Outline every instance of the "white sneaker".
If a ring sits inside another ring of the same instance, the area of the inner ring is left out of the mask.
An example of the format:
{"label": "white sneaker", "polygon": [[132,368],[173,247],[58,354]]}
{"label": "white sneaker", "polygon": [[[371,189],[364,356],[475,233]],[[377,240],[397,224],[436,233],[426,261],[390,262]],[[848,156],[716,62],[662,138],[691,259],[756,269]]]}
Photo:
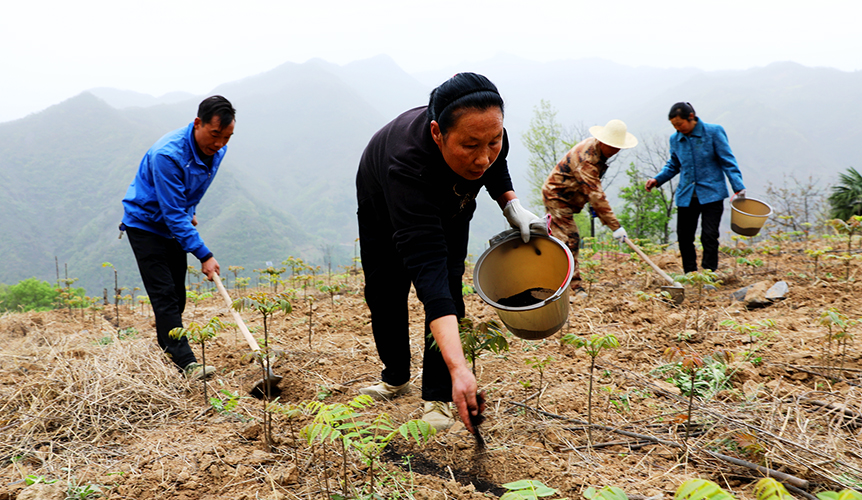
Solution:
{"label": "white sneaker", "polygon": [[424,404],[424,413],[422,420],[427,422],[438,431],[449,429],[455,422],[451,408],[449,403],[438,401],[426,401]]}
{"label": "white sneaker", "polygon": [[367,387],[359,389],[359,394],[367,395],[377,400],[388,400],[407,393],[410,391],[410,385],[409,381],[399,385],[391,385],[382,381],[377,384]]}

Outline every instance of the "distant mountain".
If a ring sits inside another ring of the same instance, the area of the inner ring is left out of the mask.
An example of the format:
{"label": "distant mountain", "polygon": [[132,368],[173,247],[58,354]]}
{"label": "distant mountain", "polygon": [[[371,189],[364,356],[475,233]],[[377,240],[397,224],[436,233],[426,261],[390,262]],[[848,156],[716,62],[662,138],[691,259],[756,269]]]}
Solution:
{"label": "distant mountain", "polygon": [[102,87],[90,89],[88,92],[101,99],[114,108],[119,109],[123,109],[133,107],[147,107],[162,104],[170,104],[190,100],[199,97],[187,92],[172,92],[156,97],[147,94],[131,91]]}
{"label": "distant mountain", "polygon": [[[286,63],[267,72],[218,86],[211,92],[227,96],[237,108],[237,127],[218,178],[199,208],[200,231],[223,265],[244,265],[247,274],[269,261],[277,264],[292,254],[321,265],[325,246],[333,250],[336,265],[349,263],[356,238],[354,178],[360,155],[373,133],[403,110],[426,103],[430,89],[458,71],[477,71],[493,79],[506,101],[506,123],[512,146],[508,160],[517,192],[525,193],[527,156],[520,139],[541,99],[551,101],[562,124],[590,126],[620,117],[642,141],[657,135],[663,142],[672,130],[665,116],[672,102],[690,100],[705,121],[724,125],[743,171],[750,196],[762,195],[767,182],[780,182],[782,174],[820,178],[823,186],[862,156],[858,117],[862,111],[862,74],[780,63],[744,71],[705,72],[694,69],[633,68],[593,59],[540,63],[503,55],[488,60],[411,77],[385,56],[340,66],[315,59],[302,64]],[[121,199],[145,151],[159,136],[191,122],[201,96],[170,94],[158,98],[112,89],[94,89],[26,118],[0,124],[0,283],[13,283],[31,276],[54,281],[56,256],[92,295],[112,285],[112,275],[99,265],[108,260],[120,269],[124,286],[136,286],[137,272],[127,241],[117,239]],[[490,236],[506,227],[498,207],[484,194],[472,228],[471,253],[477,256]],[[622,168],[635,158],[630,152],[615,163]]]}
{"label": "distant mountain", "polygon": [[[597,59],[586,59],[540,63],[504,55],[466,67],[452,67],[416,75],[419,80],[429,84],[455,72],[467,70],[483,73],[496,83],[506,100],[506,125],[518,146],[536,105],[545,98],[558,110],[557,121],[569,125],[602,125],[614,117],[626,121],[630,131],[640,138],[665,137],[674,132],[666,119],[670,106],[677,101],[691,101],[701,119],[724,126],[748,184],[757,193],[762,193],[768,181],[780,181],[782,174],[813,175],[824,178],[824,183],[833,181],[836,175],[862,157],[862,142],[858,141],[862,125],[856,117],[862,112],[862,72],[844,72],[827,68],[812,68],[793,63],[778,63],[742,71],[707,72],[692,68],[664,69],[625,66]],[[515,170],[526,163],[527,157],[523,147],[516,147],[510,157]],[[616,163],[625,166],[634,156],[621,154]]]}

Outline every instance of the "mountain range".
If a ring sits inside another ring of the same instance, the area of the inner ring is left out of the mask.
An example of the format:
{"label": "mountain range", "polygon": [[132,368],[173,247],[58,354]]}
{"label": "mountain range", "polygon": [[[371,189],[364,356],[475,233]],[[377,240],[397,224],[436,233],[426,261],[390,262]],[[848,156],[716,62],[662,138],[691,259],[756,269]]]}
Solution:
{"label": "mountain range", "polygon": [[[330,253],[336,266],[350,263],[356,238],[354,177],[360,154],[374,132],[402,111],[427,103],[429,90],[459,70],[483,73],[498,85],[506,102],[506,125],[512,144],[509,163],[516,190],[525,194],[527,154],[520,140],[542,98],[558,110],[557,120],[566,125],[580,124],[583,128],[620,117],[643,142],[653,137],[665,142],[672,130],[665,117],[672,102],[690,101],[704,121],[723,125],[742,169],[749,195],[762,198],[767,182],[779,183],[786,173],[801,179],[812,176],[825,186],[862,155],[861,126],[855,119],[862,110],[862,74],[782,63],[741,71],[706,72],[692,68],[668,69],[629,67],[595,59],[540,63],[507,56],[416,75],[407,74],[385,55],[341,66],[316,59],[301,64],[286,63],[267,72],[220,85],[209,94],[224,94],[237,108],[237,126],[218,176],[198,210],[200,232],[223,266],[242,265],[251,276],[252,270],[296,256],[319,266]],[[54,282],[57,262],[62,276],[66,271],[93,295],[113,286],[113,274],[100,265],[109,261],[119,270],[121,286],[141,286],[128,242],[117,238],[122,209],[120,201],[145,151],[164,133],[189,124],[202,97],[178,92],[158,97],[98,87],[39,112],[0,126],[0,283],[12,284],[31,276]],[[483,195],[472,229],[471,253],[480,253],[486,240],[507,226],[494,202]],[[634,151],[616,160],[618,167],[634,160]]]}

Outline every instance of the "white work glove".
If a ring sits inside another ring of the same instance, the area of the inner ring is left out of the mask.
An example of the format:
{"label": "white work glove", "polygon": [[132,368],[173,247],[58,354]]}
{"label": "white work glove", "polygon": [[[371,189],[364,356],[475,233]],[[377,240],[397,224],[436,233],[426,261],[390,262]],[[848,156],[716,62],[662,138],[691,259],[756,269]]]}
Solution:
{"label": "white work glove", "polygon": [[617,241],[621,243],[625,242],[625,241],[627,237],[627,233],[625,229],[621,226],[617,230],[613,231],[613,236]]}
{"label": "white work glove", "polygon": [[537,221],[542,221],[536,215],[525,209],[521,206],[520,202],[517,198],[509,201],[503,211],[504,215],[512,227],[520,231],[522,240],[526,243],[530,241],[530,223]]}
{"label": "white work glove", "polygon": [[743,189],[736,193],[735,193],[737,198],[741,199],[745,199],[746,197],[746,191],[747,190]]}

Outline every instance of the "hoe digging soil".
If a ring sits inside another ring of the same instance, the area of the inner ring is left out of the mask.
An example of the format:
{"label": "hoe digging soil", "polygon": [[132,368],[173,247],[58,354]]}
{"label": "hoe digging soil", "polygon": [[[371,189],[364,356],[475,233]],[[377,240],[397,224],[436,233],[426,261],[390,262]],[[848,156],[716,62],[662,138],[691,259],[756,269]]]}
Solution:
{"label": "hoe digging soil", "polygon": [[685,295],[684,287],[680,283],[676,282],[653,262],[637,245],[628,238],[624,238],[629,247],[637,253],[642,260],[648,264],[665,280],[670,284],[668,285],[662,286],[661,289],[669,293],[674,303],[678,305],[684,301]]}
{"label": "hoe digging soil", "polygon": [[277,386],[283,377],[272,372],[269,360],[265,359],[261,352],[257,342],[249,331],[240,315],[232,306],[232,301],[222,283],[218,274],[214,274],[214,280],[220,293],[224,299],[229,310],[250,347],[258,358],[264,369],[265,375],[263,379],[254,384],[249,391],[250,394],[261,399],[267,395],[271,397],[275,397],[279,395],[281,391]]}

